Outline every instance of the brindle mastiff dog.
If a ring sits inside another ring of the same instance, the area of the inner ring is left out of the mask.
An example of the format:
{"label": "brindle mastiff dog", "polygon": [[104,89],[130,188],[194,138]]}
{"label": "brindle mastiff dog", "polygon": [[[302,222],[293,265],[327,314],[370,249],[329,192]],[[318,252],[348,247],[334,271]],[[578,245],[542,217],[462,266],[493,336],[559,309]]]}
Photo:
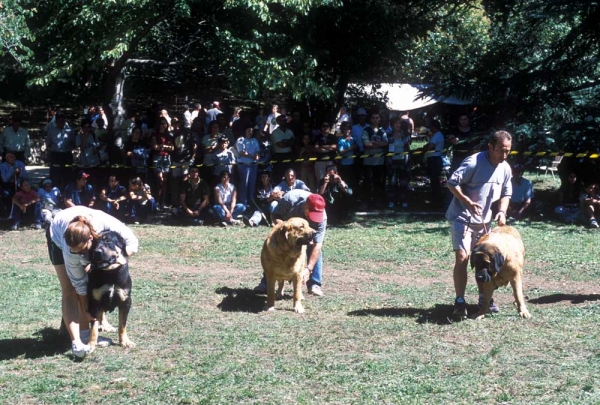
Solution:
{"label": "brindle mastiff dog", "polygon": [[471,254],[471,267],[475,269],[476,280],[483,283],[484,295],[483,305],[474,319],[482,319],[488,310],[494,290],[501,286],[505,286],[510,282],[519,315],[524,318],[531,318],[524,301],[522,281],[525,249],[519,233],[516,229],[510,226],[500,226],[495,228],[488,234],[482,237],[475,246]]}
{"label": "brindle mastiff dog", "polygon": [[265,273],[267,284],[267,311],[274,310],[276,296],[275,291],[276,280],[279,284],[277,291],[277,299],[282,299],[284,282],[288,281],[292,282],[294,291],[293,304],[295,313],[303,313],[304,309],[301,303],[303,297],[301,288],[308,278],[306,252],[307,246],[313,239],[316,231],[311,228],[306,220],[299,218],[292,218],[275,226],[264,242],[261,254],[261,263]]}

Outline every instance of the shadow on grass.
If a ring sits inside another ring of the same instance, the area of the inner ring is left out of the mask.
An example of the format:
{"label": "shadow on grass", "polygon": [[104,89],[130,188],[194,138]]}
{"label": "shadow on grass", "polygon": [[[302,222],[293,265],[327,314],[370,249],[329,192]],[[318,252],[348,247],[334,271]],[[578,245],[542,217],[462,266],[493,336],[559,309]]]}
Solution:
{"label": "shadow on grass", "polygon": [[265,296],[257,295],[253,290],[246,288],[236,288],[222,287],[214,291],[218,294],[225,295],[222,301],[217,306],[222,312],[243,312],[258,313],[263,311],[265,306],[266,300]]}
{"label": "shadow on grass", "polygon": [[33,359],[50,356],[61,355],[70,348],[70,344],[67,338],[59,335],[58,329],[50,328],[44,328],[33,335],[41,337],[41,341],[39,338],[26,338],[6,339],[0,340],[0,361],[9,360],[23,356],[28,359]]}
{"label": "shadow on grass", "polygon": [[588,301],[596,301],[600,300],[600,294],[564,294],[558,293],[529,300],[528,303],[535,304],[551,304],[563,301],[569,301],[573,304],[579,304]]}
{"label": "shadow on grass", "polygon": [[[456,321],[452,317],[453,305],[441,304],[437,304],[433,307],[424,309],[411,307],[407,308],[389,308],[367,309],[348,312],[348,316],[366,316],[370,315],[384,317],[401,317],[416,318],[416,322],[420,324],[425,324],[425,323],[441,325],[449,325]],[[473,313],[477,309],[469,307],[469,313]]]}

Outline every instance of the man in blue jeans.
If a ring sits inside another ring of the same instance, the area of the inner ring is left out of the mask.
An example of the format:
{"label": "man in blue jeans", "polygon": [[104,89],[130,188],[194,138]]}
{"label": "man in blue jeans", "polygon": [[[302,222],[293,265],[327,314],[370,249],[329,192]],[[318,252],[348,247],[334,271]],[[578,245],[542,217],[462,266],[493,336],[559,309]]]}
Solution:
{"label": "man in blue jeans", "polygon": [[[284,195],[275,209],[271,214],[272,222],[276,225],[294,217],[306,219],[309,223],[310,227],[317,231],[312,242],[308,245],[307,252],[307,268],[310,274],[310,278],[307,282],[308,293],[317,296],[323,296],[322,285],[322,268],[323,264],[322,253],[322,247],[326,230],[327,222],[327,217],[325,211],[325,201],[321,195],[300,189],[290,191]],[[260,293],[266,293],[267,289],[266,283],[266,279],[263,274],[261,282],[253,291]]]}

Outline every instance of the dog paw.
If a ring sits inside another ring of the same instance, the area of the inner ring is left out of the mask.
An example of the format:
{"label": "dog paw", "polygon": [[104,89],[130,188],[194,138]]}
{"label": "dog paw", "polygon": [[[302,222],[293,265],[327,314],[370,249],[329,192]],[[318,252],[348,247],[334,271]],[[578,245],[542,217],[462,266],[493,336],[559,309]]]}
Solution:
{"label": "dog paw", "polygon": [[520,317],[527,319],[528,319],[532,318],[531,314],[526,310],[522,310],[524,311],[519,312]]}
{"label": "dog paw", "polygon": [[298,305],[294,307],[294,312],[300,314],[304,313],[305,311],[305,310],[302,305]]}
{"label": "dog paw", "polygon": [[104,332],[116,332],[117,329],[113,326],[107,322],[103,322],[103,323],[99,325],[99,331]]}
{"label": "dog paw", "polygon": [[124,348],[133,348],[137,345],[134,342],[128,339],[124,339],[124,340],[120,342],[120,346],[121,346]]}

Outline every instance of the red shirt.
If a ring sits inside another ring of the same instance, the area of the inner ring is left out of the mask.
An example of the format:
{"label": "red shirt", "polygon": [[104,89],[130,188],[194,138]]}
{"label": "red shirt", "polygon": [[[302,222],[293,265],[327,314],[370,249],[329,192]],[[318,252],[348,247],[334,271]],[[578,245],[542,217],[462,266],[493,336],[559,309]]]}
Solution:
{"label": "red shirt", "polygon": [[39,196],[37,192],[33,190],[29,191],[31,192],[26,193],[21,190],[16,193],[16,195],[17,201],[21,204],[25,204],[35,200],[39,198]]}
{"label": "red shirt", "polygon": [[[155,138],[157,146],[158,145],[174,146],[173,137],[169,132],[166,132],[162,134],[157,131],[153,133],[153,137]],[[171,151],[161,150],[159,150],[158,153],[161,156],[169,156],[171,153]]]}

